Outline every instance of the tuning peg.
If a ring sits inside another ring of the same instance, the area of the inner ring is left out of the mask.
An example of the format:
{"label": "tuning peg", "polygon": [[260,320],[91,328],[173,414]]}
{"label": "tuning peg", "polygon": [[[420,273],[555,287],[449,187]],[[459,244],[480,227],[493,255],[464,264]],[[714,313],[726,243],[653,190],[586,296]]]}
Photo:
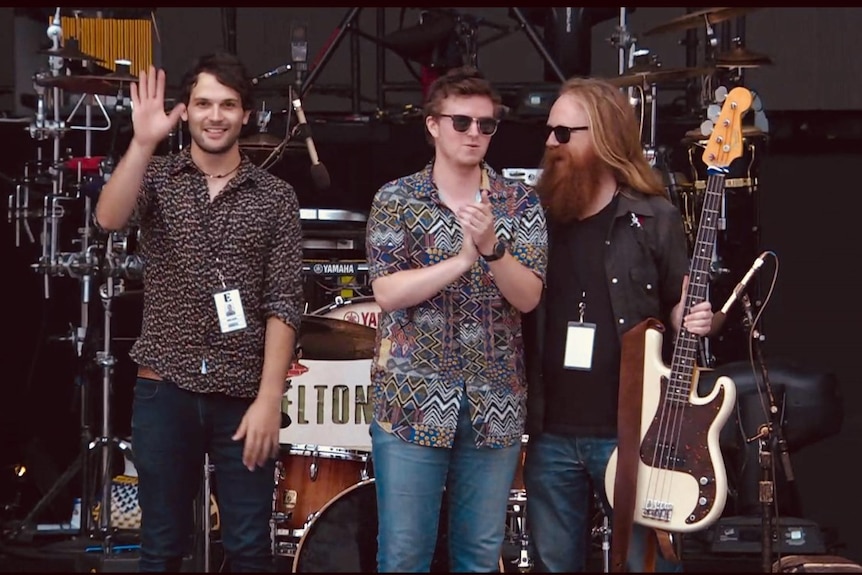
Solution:
{"label": "tuning peg", "polygon": [[727,88],[724,86],[719,86],[715,91],[715,101],[719,104],[723,103],[727,96],[728,92]]}
{"label": "tuning peg", "polygon": [[700,130],[703,136],[708,136],[712,133],[714,126],[713,121],[709,120],[705,120],[700,126]]}
{"label": "tuning peg", "polygon": [[721,107],[716,104],[712,104],[708,106],[706,115],[709,120],[713,122],[720,116],[721,112]]}

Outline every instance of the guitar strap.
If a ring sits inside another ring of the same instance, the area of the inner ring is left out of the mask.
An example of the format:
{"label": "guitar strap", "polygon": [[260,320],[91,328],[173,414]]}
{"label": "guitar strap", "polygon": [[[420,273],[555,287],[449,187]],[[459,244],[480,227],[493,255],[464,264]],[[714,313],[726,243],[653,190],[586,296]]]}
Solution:
{"label": "guitar strap", "polygon": [[645,336],[647,328],[654,327],[663,330],[661,323],[654,319],[647,319],[626,332],[621,336],[621,356],[620,379],[617,421],[618,431],[617,462],[616,475],[614,479],[613,524],[613,533],[611,545],[611,572],[624,572],[626,568],[626,559],[632,531],[636,496],[637,474],[640,446],[640,435],[643,388],[643,371],[645,352]]}
{"label": "guitar strap", "polygon": [[[627,554],[633,526],[636,496],[638,462],[640,458],[640,436],[643,395],[643,369],[646,349],[645,334],[649,328],[664,331],[664,327],[658,320],[650,318],[642,322],[621,336],[621,350],[620,385],[618,407],[618,454],[616,474],[614,481],[613,522],[613,535],[611,545],[611,572],[625,572]],[[656,546],[664,558],[675,563],[679,561],[668,532],[660,530],[651,530],[647,536],[644,572],[655,572]]]}

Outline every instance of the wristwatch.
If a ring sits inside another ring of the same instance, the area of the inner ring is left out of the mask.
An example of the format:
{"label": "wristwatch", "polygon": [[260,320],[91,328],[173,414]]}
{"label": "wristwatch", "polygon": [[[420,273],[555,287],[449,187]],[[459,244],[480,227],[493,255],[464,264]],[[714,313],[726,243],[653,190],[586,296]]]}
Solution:
{"label": "wristwatch", "polygon": [[498,239],[494,246],[492,253],[491,255],[480,254],[486,262],[492,262],[501,259],[505,254],[507,250],[507,245],[505,241],[501,239]]}

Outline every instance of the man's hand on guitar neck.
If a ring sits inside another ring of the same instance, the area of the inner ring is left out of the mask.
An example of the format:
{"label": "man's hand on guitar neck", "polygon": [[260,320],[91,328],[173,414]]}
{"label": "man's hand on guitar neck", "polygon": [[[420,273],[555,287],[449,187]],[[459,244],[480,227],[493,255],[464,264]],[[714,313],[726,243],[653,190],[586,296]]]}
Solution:
{"label": "man's hand on guitar neck", "polygon": [[689,279],[687,274],[683,279],[682,290],[682,295],[679,303],[673,309],[671,315],[671,322],[676,334],[682,326],[690,333],[701,337],[709,335],[712,325],[713,313],[711,303],[707,300],[698,303],[691,307],[688,314],[683,318],[682,314],[685,307],[685,300],[687,296]]}

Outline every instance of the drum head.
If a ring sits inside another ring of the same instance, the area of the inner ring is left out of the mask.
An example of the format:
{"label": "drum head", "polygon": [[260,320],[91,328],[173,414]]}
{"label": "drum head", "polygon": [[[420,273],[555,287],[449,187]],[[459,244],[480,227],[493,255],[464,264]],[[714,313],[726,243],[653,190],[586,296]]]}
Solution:
{"label": "drum head", "polygon": [[[293,565],[293,572],[337,573],[342,572],[377,572],[377,536],[378,528],[375,480],[370,478],[343,491],[329,502],[317,515],[306,529],[299,543]],[[430,572],[448,572],[448,545],[445,530],[447,522],[445,497],[438,527],[437,545]]]}

